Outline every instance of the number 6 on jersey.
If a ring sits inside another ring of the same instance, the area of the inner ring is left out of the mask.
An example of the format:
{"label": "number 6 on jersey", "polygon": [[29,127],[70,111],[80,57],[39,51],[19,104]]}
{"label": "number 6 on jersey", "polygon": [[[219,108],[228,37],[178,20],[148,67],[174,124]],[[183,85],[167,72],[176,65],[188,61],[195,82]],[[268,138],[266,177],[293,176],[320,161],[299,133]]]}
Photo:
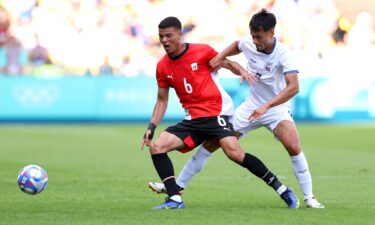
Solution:
{"label": "number 6 on jersey", "polygon": [[192,85],[188,83],[187,82],[186,78],[184,78],[183,81],[184,81],[184,85],[185,89],[188,94],[191,94],[193,91]]}

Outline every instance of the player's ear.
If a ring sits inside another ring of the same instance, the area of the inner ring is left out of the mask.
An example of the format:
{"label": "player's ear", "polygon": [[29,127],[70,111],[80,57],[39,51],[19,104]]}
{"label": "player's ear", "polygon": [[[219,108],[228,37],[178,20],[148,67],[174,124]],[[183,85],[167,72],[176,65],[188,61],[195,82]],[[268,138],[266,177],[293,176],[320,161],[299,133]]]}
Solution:
{"label": "player's ear", "polygon": [[274,35],[275,28],[271,28],[273,29],[270,29],[270,33],[273,37]]}

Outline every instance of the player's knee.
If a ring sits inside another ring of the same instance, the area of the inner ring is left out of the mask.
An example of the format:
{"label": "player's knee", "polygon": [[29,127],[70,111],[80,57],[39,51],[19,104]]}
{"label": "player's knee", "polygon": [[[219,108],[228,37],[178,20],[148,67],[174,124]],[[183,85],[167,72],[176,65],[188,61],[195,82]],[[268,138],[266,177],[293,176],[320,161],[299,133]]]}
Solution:
{"label": "player's knee", "polygon": [[294,156],[300,154],[301,150],[300,145],[297,143],[292,143],[290,144],[286,146],[285,146],[290,156]]}
{"label": "player's knee", "polygon": [[244,151],[243,153],[242,149],[233,147],[229,147],[224,150],[228,158],[233,161],[240,164],[240,162],[241,164],[244,156]]}
{"label": "player's knee", "polygon": [[163,146],[162,146],[157,143],[153,142],[152,144],[151,142],[150,149],[151,154],[158,154],[168,152],[166,151],[167,149]]}

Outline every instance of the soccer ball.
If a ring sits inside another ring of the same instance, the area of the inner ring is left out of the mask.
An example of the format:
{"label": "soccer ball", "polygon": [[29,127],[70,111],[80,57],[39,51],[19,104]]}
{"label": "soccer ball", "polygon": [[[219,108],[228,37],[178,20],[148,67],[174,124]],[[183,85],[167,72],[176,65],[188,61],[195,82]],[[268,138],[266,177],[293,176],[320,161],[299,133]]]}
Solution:
{"label": "soccer ball", "polygon": [[20,172],[19,171],[17,182],[18,180],[18,185],[23,192],[31,195],[35,195],[39,193],[44,190],[47,184],[48,180],[47,174],[45,170],[41,167],[36,165],[28,165],[24,167],[23,167]]}

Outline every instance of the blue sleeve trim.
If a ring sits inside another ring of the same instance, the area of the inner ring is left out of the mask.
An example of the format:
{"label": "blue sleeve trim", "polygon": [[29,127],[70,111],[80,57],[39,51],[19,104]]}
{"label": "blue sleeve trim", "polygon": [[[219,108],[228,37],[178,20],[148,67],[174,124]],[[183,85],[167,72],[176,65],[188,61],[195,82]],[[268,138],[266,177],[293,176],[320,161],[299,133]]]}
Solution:
{"label": "blue sleeve trim", "polygon": [[284,71],[284,75],[287,75],[293,73],[299,73],[299,71],[297,70],[293,70],[285,72]]}

